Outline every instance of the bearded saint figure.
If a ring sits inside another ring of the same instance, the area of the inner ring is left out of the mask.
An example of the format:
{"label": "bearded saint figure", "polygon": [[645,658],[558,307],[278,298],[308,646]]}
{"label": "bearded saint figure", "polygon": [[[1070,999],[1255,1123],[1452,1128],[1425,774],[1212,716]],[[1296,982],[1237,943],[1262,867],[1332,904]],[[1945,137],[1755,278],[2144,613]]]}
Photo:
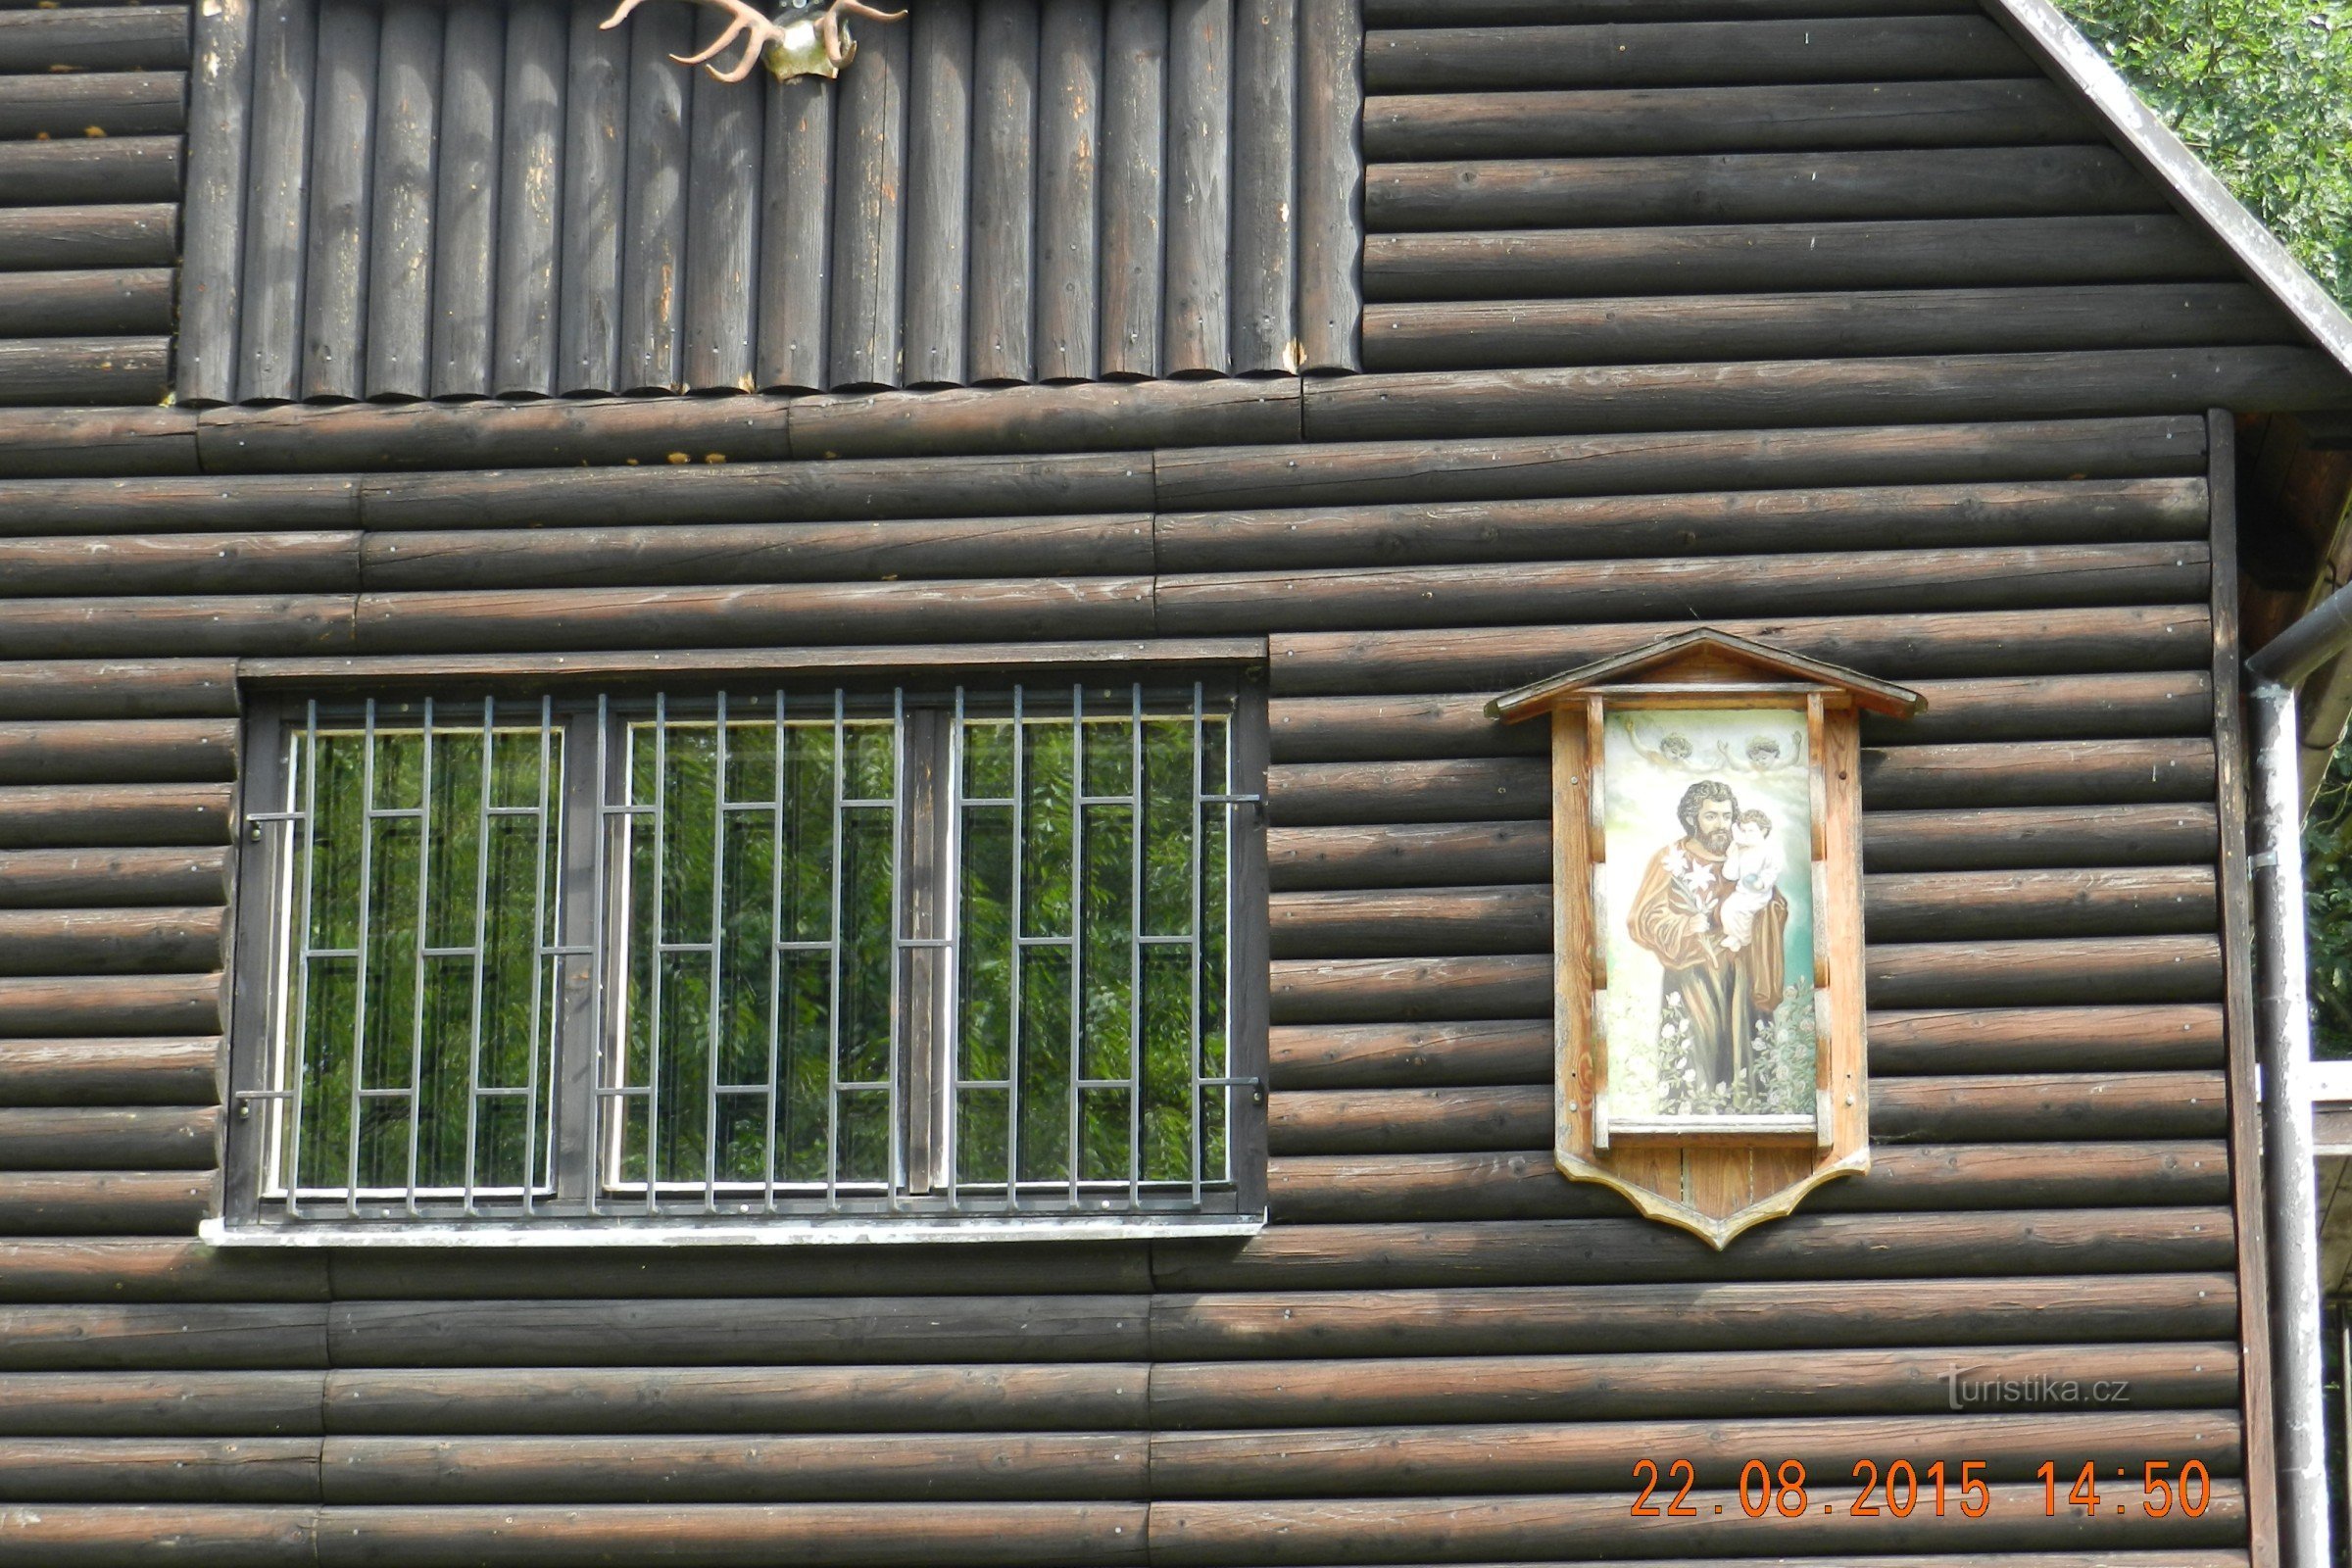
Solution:
{"label": "bearded saint figure", "polygon": [[1647,865],[1628,917],[1629,935],[1663,965],[1662,1001],[1668,1010],[1678,1005],[1690,1021],[1692,1058],[1703,1086],[1727,1092],[1748,1075],[1757,1025],[1770,1019],[1783,995],[1788,901],[1778,889],[1754,914],[1749,941],[1727,949],[1721,921],[1721,906],[1739,885],[1724,868],[1740,808],[1733,790],[1720,780],[1704,779],[1688,787],[1676,810],[1685,835],[1658,850]]}

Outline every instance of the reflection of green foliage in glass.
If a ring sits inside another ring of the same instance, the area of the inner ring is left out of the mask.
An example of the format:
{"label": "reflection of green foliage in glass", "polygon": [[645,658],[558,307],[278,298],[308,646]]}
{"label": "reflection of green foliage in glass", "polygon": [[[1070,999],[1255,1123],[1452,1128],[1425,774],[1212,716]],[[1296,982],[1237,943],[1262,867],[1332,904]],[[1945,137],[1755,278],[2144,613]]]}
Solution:
{"label": "reflection of green foliage in glass", "polygon": [[[463,1187],[470,1136],[476,1188],[514,1187],[544,1175],[552,1077],[546,1048],[554,1020],[552,968],[538,972],[537,947],[556,932],[554,872],[561,859],[562,732],[530,728],[494,731],[485,803],[482,730],[435,725],[428,748],[422,727],[377,729],[371,751],[366,731],[333,729],[295,736],[289,778],[297,808],[317,790],[310,833],[294,835],[296,900],[309,896],[308,948],[361,954],[311,956],[301,983],[302,1124],[287,1175],[308,1190],[345,1188],[355,1171],[361,1187]],[[422,814],[368,817],[369,783],[375,810]],[[537,1092],[474,1096],[472,1089],[527,1091]],[[545,814],[489,814],[536,808]]]}

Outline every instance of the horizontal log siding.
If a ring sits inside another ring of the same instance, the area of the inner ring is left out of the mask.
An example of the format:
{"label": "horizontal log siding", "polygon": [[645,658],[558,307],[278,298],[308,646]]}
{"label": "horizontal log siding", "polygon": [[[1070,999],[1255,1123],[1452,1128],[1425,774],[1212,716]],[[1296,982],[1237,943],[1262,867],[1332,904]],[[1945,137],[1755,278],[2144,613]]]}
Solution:
{"label": "horizontal log siding", "polygon": [[[314,420],[344,470],[9,480],[0,552],[15,589],[0,634],[0,1551],[104,1560],[163,1532],[229,1561],[549,1560],[692,1533],[714,1562],[775,1539],[813,1562],[954,1560],[1268,1562],[1311,1526],[1299,1562],[1396,1556],[1384,1533],[1326,1523],[1376,1505],[1434,1555],[1574,1555],[1622,1518],[1631,1454],[1690,1455],[1719,1488],[1758,1451],[1842,1476],[1858,1456],[1975,1456],[2021,1497],[2003,1544],[2047,1555],[2088,1545],[2039,1514],[2033,1468],[2051,1453],[2202,1459],[2221,1481],[2204,1521],[2134,1524],[2136,1546],[2234,1561],[2243,1537],[2218,953],[2202,420],[2175,416],[1650,435],[1280,443],[1285,404],[1217,399],[1076,408],[1066,452],[891,456],[898,439],[988,430],[940,406],[865,456],[796,460],[788,418],[761,461],[465,470],[430,443],[494,430]],[[699,650],[717,642],[865,645],[1239,634],[1268,639],[1274,1020],[1269,1230],[1246,1244],[575,1253],[203,1251],[186,1239],[215,1201],[221,940],[239,658]],[[1484,717],[1494,689],[1651,637],[1702,602],[1728,623],[1921,686],[1925,715],[1867,727],[1863,774],[1876,1147],[1874,1167],[1718,1255],[1550,1168],[1547,793],[1539,734]],[[1953,1412],[1944,1379],[2016,1380],[2052,1365],[2134,1388],[2128,1417],[2053,1397]],[[286,468],[303,424],[238,416],[215,430],[238,466]],[[583,427],[558,420],[523,438],[550,465]],[[833,426],[853,447],[884,403]],[[1721,1534],[1707,1553],[1779,1550]]]}
{"label": "horizontal log siding", "polygon": [[[1300,0],[941,0],[904,25],[851,20],[863,51],[840,81],[724,83],[661,58],[714,39],[662,7],[601,32],[608,0],[534,0],[512,6],[395,0],[352,10],[335,0],[245,0],[202,16],[200,46],[236,50],[251,82],[249,114],[198,120],[192,147],[190,292],[212,308],[187,318],[179,399],[190,404],[820,389],[1236,375],[1355,368],[1356,64],[1345,38],[1300,26]],[[247,145],[270,152],[245,203],[197,199],[209,171],[243,168]]]}
{"label": "horizontal log siding", "polygon": [[1967,9],[1782,4],[1631,8],[1528,0],[1467,11],[1377,6],[1366,43],[1364,363],[1372,370],[1480,369],[2298,343],[2296,327],[2108,144],[2103,130],[1988,18]]}
{"label": "horizontal log siding", "polygon": [[189,8],[185,5],[0,8],[0,406],[154,404],[172,384],[172,349],[190,43]]}

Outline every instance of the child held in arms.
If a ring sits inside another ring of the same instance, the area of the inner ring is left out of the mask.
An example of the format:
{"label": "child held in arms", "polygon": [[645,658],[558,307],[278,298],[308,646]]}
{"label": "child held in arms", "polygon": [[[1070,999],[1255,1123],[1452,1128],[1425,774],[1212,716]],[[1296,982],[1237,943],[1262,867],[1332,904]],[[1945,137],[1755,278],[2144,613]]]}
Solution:
{"label": "child held in arms", "polygon": [[1772,901],[1785,865],[1783,847],[1773,841],[1773,822],[1764,811],[1749,808],[1735,818],[1733,844],[1725,858],[1721,874],[1735,886],[1720,905],[1719,916],[1725,951],[1737,952],[1749,944],[1756,914]]}

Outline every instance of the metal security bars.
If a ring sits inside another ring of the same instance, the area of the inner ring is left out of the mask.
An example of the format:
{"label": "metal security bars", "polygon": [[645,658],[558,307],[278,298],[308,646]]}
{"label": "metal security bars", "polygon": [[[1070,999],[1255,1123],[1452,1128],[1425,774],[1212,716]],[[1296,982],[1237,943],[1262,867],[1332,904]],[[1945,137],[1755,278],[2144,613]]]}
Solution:
{"label": "metal security bars", "polygon": [[274,792],[244,814],[230,1200],[222,1234],[503,1228],[525,1219],[582,1232],[807,1224],[926,1234],[938,1226],[1250,1220],[1261,1210],[1263,1001],[1236,978],[1262,972],[1262,926],[1236,918],[1236,887],[1254,886],[1261,748],[1233,688],[1194,684],[668,695],[300,705],[257,719],[248,764]]}

